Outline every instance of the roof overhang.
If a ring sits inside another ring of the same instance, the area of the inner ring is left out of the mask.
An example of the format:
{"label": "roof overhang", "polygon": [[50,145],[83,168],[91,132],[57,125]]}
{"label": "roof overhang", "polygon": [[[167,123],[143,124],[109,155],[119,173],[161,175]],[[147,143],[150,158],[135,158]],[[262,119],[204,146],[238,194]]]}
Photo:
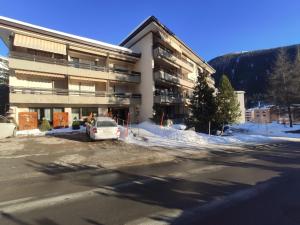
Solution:
{"label": "roof overhang", "polygon": [[82,44],[87,46],[94,47],[107,50],[113,52],[126,55],[133,57],[139,58],[140,54],[135,53],[130,49],[116,45],[114,45],[99,41],[62,32],[34,25],[16,20],[9,18],[0,16],[0,35],[3,40],[8,47],[9,45],[9,38],[12,34],[24,31],[33,33],[39,35],[44,35],[48,37],[58,39],[61,41],[66,43],[71,42],[77,44]]}
{"label": "roof overhang", "polygon": [[159,31],[161,29],[166,32],[179,42],[188,52],[194,56],[193,59],[197,64],[203,67],[209,72],[212,74],[216,72],[214,68],[209,65],[204,59],[197,54],[180,39],[168,28],[159,21],[155,16],[150,16],[152,17],[149,17],[141,24],[130,33],[120,44],[120,46],[125,46],[130,48],[130,45],[132,45],[133,41],[131,40],[136,39],[140,39],[135,37],[140,36],[142,36],[149,32],[150,29],[153,32]]}

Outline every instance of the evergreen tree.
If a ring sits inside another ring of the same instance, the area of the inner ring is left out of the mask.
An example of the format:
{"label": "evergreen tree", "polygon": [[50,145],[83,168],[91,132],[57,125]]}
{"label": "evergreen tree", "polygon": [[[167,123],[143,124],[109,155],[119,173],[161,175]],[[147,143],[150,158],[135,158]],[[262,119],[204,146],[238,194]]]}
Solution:
{"label": "evergreen tree", "polygon": [[293,126],[291,108],[291,104],[299,101],[300,90],[299,65],[299,50],[293,62],[288,56],[285,50],[281,49],[278,54],[276,61],[272,69],[272,73],[269,79],[269,94],[274,103],[280,106],[285,106],[288,110],[289,122],[291,127]]}
{"label": "evergreen tree", "polygon": [[219,86],[216,100],[217,102],[218,107],[217,114],[217,120],[220,125],[222,125],[222,131],[223,129],[225,124],[228,124],[236,122],[236,121],[241,114],[237,97],[231,84],[227,76],[226,75],[222,75]]}
{"label": "evergreen tree", "polygon": [[190,126],[194,126],[196,131],[199,132],[203,132],[208,133],[209,129],[209,123],[211,123],[212,130],[215,126],[215,118],[217,109],[215,97],[214,95],[215,89],[209,86],[207,82],[207,75],[201,72],[198,76],[196,85],[193,94],[190,105],[192,114],[189,120],[189,124]]}

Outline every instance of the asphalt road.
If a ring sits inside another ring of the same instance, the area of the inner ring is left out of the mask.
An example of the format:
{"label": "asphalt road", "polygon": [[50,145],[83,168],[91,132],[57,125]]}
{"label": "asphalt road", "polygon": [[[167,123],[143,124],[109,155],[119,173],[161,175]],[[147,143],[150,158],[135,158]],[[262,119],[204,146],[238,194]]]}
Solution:
{"label": "asphalt road", "polygon": [[245,146],[243,151],[229,151],[211,150],[209,157],[203,158],[183,157],[177,156],[177,161],[145,166],[131,167],[114,170],[110,170],[98,168],[79,168],[75,171],[71,171],[66,168],[57,166],[44,168],[39,167],[39,171],[45,173],[45,176],[22,178],[4,181],[0,181],[0,224],[42,225],[113,224],[234,224],[299,224],[300,189],[300,143],[274,143],[256,146]]}

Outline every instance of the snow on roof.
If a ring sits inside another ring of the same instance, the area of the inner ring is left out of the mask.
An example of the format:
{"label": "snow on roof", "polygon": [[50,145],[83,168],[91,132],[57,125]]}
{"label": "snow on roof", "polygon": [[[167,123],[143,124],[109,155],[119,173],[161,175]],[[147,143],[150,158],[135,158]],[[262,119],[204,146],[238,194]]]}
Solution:
{"label": "snow on roof", "polygon": [[33,28],[38,29],[45,31],[72,38],[87,42],[93,43],[94,44],[103,46],[111,48],[118,50],[124,51],[130,53],[134,53],[130,49],[116,45],[110,44],[96,40],[88,38],[75,35],[59,31],[51,29],[46,28],[28,23],[20,21],[6,17],[0,16],[0,20],[3,20],[21,25],[26,26]]}

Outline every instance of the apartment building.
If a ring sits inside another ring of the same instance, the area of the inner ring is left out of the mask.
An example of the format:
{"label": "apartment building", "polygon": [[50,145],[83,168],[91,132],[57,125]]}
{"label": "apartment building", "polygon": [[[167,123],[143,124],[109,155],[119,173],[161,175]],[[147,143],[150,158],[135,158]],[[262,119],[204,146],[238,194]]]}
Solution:
{"label": "apartment building", "polygon": [[156,109],[162,110],[166,118],[177,119],[183,118],[188,112],[189,101],[192,94],[197,77],[199,73],[204,73],[208,75],[208,83],[214,88],[214,79],[210,76],[216,71],[209,65],[182,41],[171,31],[152,16],[147,19],[139,26],[135,29],[124,39],[120,45],[131,49],[141,54],[141,58],[137,63],[137,68],[142,74],[139,89],[142,94],[142,102],[140,110],[140,119],[145,120],[153,115]]}
{"label": "apartment building", "polygon": [[163,110],[166,118],[176,119],[181,118],[188,113],[188,106],[198,73],[204,73],[208,75],[208,83],[214,88],[214,81],[211,75],[216,71],[197,55],[167,28],[152,15],[137,28],[118,46],[53,30],[7,18],[0,16],[0,36],[9,50],[9,105],[17,122],[20,112],[37,112],[39,121],[44,117],[51,122],[53,118],[53,112],[68,112],[70,124],[74,118],[81,119],[92,114],[115,116],[122,119],[126,119],[129,112],[132,122],[143,121],[152,117],[158,107]]}
{"label": "apartment building", "polygon": [[0,16],[0,36],[9,49],[9,63],[10,71],[9,82],[10,90],[9,97],[10,107],[17,122],[19,112],[37,112],[39,121],[44,118],[52,122],[53,112],[68,112],[70,124],[74,118],[81,119],[91,114],[102,115],[110,115],[125,119],[129,111],[134,121],[137,116],[141,102],[141,95],[138,88],[142,76],[137,70],[137,63],[140,58],[140,54],[135,53],[130,49],[72,35],[6,18]]}
{"label": "apartment building", "polygon": [[5,57],[1,57],[0,55],[0,85],[3,84],[7,84],[8,82],[9,69],[8,64],[8,59]]}
{"label": "apartment building", "polygon": [[[247,109],[246,112],[245,117],[247,122],[262,123],[269,123],[273,122],[284,123],[288,123],[289,119],[288,115],[288,111],[286,107],[280,107],[272,105],[268,105],[268,106],[253,108]],[[291,107],[291,113],[292,119],[294,123],[299,123],[300,121],[300,106],[297,104],[293,104]]]}
{"label": "apartment building", "polygon": [[8,99],[8,80],[9,74],[8,59],[5,57],[1,57],[0,55],[0,115],[5,115],[6,110],[7,112],[9,100]]}

